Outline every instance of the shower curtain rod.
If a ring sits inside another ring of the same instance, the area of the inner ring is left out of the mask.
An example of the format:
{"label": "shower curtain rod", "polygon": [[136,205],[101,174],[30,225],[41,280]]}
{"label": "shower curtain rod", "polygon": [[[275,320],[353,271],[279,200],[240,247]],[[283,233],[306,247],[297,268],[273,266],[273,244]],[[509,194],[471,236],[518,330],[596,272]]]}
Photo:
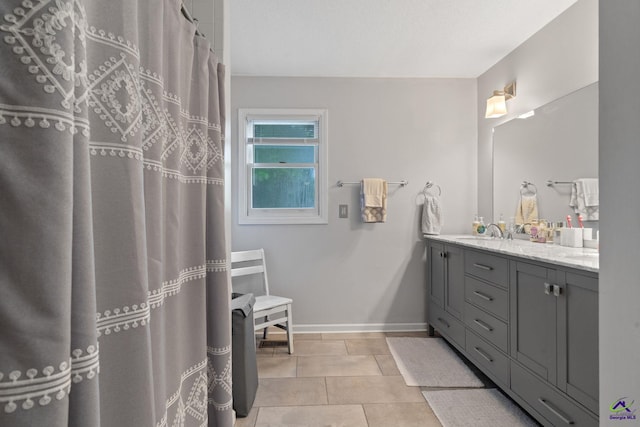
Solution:
{"label": "shower curtain rod", "polygon": [[184,16],[187,20],[195,25],[196,25],[196,35],[203,37],[206,37],[203,33],[198,30],[198,20],[194,18],[184,4],[185,3],[181,3],[181,11]]}

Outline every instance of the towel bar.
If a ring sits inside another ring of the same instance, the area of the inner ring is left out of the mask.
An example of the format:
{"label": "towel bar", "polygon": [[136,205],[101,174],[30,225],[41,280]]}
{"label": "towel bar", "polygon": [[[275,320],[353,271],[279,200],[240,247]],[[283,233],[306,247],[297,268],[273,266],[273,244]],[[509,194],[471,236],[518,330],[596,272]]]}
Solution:
{"label": "towel bar", "polygon": [[559,181],[547,180],[546,183],[546,185],[550,187],[551,186],[559,184],[565,185],[569,185],[574,183],[570,181]]}
{"label": "towel bar", "polygon": [[[358,185],[362,183],[360,182],[347,182],[341,180],[337,181],[337,187],[342,187],[345,185]],[[407,180],[401,180],[403,181],[395,182],[388,182],[389,185],[399,185],[403,187],[409,184]]]}

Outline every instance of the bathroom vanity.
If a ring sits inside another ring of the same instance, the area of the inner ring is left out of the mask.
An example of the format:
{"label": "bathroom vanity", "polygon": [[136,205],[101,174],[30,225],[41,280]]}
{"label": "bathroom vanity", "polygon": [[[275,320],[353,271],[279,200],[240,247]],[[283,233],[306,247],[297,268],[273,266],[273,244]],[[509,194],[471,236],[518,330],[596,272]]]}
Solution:
{"label": "bathroom vanity", "polygon": [[425,236],[427,256],[428,322],[430,336],[435,330],[449,342],[543,425],[554,426],[598,426],[598,254],[596,249],[570,248],[526,241],[477,238],[472,236]]}

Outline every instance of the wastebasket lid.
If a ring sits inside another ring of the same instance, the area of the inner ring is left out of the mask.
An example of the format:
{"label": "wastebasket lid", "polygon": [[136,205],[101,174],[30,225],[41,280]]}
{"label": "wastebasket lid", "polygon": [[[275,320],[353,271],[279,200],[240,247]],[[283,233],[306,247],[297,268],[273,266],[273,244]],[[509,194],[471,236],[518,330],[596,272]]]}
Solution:
{"label": "wastebasket lid", "polygon": [[243,315],[247,317],[252,313],[253,307],[255,303],[255,299],[254,294],[250,293],[248,294],[244,294],[235,298],[231,299],[231,310],[233,311],[238,310],[242,311]]}

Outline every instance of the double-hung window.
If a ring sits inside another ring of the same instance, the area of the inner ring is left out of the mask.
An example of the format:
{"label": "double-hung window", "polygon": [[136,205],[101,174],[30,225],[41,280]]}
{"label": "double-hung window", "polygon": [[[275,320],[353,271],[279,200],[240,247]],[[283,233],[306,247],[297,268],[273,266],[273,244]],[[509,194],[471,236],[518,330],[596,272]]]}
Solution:
{"label": "double-hung window", "polygon": [[327,214],[327,110],[295,109],[291,110],[275,109],[239,109],[239,128],[239,220],[239,224],[326,224],[328,219]]}

